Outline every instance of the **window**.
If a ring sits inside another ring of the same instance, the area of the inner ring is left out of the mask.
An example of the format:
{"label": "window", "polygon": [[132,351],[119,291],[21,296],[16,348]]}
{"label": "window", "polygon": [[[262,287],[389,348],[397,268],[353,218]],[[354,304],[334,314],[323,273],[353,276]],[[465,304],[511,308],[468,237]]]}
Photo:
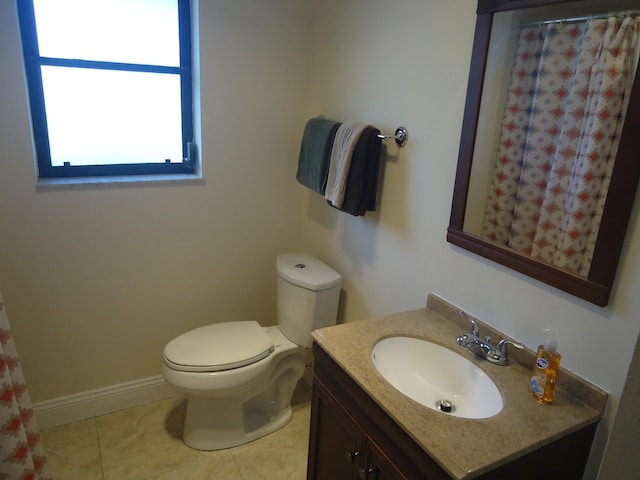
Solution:
{"label": "window", "polygon": [[175,174],[195,173],[195,149],[193,145],[190,11],[189,0],[19,0],[18,7],[38,168],[40,178]]}

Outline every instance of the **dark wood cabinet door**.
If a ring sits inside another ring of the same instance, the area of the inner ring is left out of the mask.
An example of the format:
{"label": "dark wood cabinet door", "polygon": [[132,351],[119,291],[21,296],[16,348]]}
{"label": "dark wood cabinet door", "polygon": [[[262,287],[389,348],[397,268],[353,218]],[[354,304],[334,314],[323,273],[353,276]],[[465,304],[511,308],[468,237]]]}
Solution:
{"label": "dark wood cabinet door", "polygon": [[308,480],[348,480],[357,478],[358,471],[363,457],[363,452],[366,447],[366,440],[364,434],[342,408],[335,404],[332,398],[321,394],[322,386],[314,385],[311,425],[311,431],[316,433],[310,439],[310,454],[307,477]]}

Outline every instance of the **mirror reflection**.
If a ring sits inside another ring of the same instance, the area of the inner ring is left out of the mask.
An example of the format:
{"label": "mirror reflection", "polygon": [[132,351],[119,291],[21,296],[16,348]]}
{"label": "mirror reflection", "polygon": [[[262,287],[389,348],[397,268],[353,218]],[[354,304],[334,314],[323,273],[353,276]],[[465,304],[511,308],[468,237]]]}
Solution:
{"label": "mirror reflection", "polygon": [[539,9],[495,14],[473,163],[471,187],[464,229],[542,261],[584,277],[588,276],[637,64],[640,21],[630,10],[592,15],[579,12],[585,8],[567,13],[572,16],[545,20],[545,10]]}

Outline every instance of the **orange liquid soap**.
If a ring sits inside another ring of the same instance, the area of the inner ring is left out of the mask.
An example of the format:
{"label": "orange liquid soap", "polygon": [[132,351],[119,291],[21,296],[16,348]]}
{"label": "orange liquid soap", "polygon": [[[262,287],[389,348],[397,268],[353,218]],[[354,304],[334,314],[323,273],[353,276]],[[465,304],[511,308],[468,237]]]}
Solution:
{"label": "orange liquid soap", "polygon": [[547,404],[551,404],[554,398],[558,372],[559,371],[561,356],[556,350],[556,344],[552,341],[548,341],[538,347],[536,359],[533,369],[533,373],[529,385],[529,391],[540,403]]}

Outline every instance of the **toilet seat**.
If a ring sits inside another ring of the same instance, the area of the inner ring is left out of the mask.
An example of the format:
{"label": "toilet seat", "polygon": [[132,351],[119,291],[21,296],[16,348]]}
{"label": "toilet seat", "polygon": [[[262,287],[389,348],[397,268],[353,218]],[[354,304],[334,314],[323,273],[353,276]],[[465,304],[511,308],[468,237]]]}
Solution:
{"label": "toilet seat", "polygon": [[255,363],[271,354],[274,350],[274,343],[262,327],[256,321],[237,321],[213,324],[198,328],[185,333],[177,337],[166,345],[164,352],[164,360],[171,369],[189,372],[212,372],[230,370]]}

